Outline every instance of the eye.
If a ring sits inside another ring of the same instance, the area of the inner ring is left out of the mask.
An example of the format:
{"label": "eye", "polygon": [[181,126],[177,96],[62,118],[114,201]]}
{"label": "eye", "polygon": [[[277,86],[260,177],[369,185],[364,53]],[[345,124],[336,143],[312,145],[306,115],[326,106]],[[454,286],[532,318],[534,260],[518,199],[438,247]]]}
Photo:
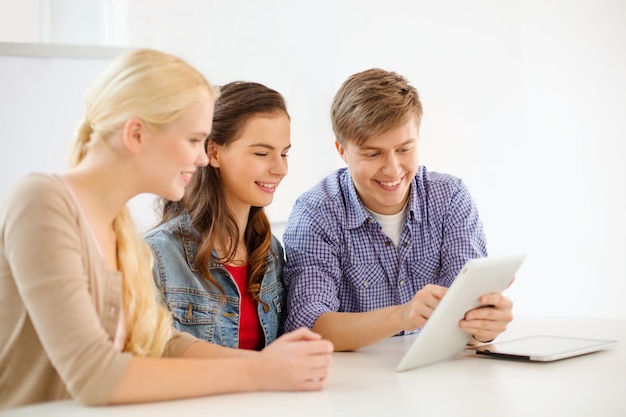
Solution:
{"label": "eye", "polygon": [[254,155],[261,157],[265,157],[269,154],[265,152],[255,152]]}
{"label": "eye", "polygon": [[290,157],[289,156],[289,154],[287,153],[281,153],[281,157],[286,158]]}
{"label": "eye", "polygon": [[369,158],[371,158],[369,159],[374,158],[380,155],[380,153],[378,152],[374,152],[366,154],[365,153],[365,157]]}

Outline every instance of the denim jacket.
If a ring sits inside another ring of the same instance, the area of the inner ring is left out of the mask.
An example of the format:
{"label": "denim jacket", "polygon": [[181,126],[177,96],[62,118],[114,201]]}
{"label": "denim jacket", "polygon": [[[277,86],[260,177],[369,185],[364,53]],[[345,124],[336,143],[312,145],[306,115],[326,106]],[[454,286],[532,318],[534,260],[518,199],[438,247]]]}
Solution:
{"label": "denim jacket", "polygon": [[[187,332],[205,341],[233,348],[238,348],[240,297],[238,288],[234,280],[221,263],[212,260],[209,269],[211,275],[222,287],[227,295],[224,302],[221,291],[207,280],[203,279],[195,265],[195,260],[199,246],[199,241],[183,236],[191,234],[200,237],[191,222],[189,215],[185,213],[177,217],[147,233],[144,237],[152,249],[155,258],[153,272],[155,281],[163,296],[163,301],[173,313],[173,326],[179,330]],[[285,317],[286,292],[283,281],[284,252],[282,246],[276,237],[272,237],[271,251],[268,255],[268,269],[261,282],[260,297],[268,306],[258,303],[257,309],[266,345],[275,340],[283,331]]]}

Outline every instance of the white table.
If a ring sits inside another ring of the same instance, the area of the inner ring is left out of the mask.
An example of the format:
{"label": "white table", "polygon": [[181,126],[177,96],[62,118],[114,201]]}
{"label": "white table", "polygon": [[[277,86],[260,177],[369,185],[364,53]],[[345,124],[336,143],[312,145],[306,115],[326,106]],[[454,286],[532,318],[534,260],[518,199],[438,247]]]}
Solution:
{"label": "white table", "polygon": [[421,368],[401,373],[394,372],[395,366],[415,336],[394,337],[355,352],[335,353],[329,384],[324,391],[309,393],[257,393],[224,395],[186,400],[126,406],[84,407],[73,401],[63,401],[24,407],[0,413],[0,417],[37,416],[113,416],[118,417],[133,416],[247,416],[294,416],[298,417],[319,416],[461,416],[500,417],[513,416],[626,417],[626,319],[517,318],[498,340],[503,340],[536,334],[544,334],[620,340],[619,346],[604,351],[551,363],[528,363],[467,356],[462,354],[452,359]]}

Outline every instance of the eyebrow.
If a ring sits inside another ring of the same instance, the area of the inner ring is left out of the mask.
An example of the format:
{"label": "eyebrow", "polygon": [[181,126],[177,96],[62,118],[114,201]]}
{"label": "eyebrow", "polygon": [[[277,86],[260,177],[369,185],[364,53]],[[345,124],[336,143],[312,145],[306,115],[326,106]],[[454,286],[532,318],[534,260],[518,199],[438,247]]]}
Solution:
{"label": "eyebrow", "polygon": [[[275,147],[268,144],[262,143],[256,143],[258,144],[253,144],[249,145],[249,148],[256,147],[260,147],[265,148],[269,150],[273,150],[277,149]],[[290,143],[287,147],[283,148],[283,150],[287,150],[291,148],[292,145]]]}
{"label": "eyebrow", "polygon": [[[398,147],[402,147],[407,145],[412,144],[416,142],[416,139],[411,138],[413,139],[408,139],[408,140],[400,144]],[[369,146],[360,146],[359,148],[363,150],[376,150],[380,149],[380,148]]]}

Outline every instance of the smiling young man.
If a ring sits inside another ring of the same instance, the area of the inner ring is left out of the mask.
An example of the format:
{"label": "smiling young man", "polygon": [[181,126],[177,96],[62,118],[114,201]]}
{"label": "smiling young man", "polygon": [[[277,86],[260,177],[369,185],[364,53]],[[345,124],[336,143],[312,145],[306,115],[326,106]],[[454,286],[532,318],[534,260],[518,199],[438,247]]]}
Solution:
{"label": "smiling young man", "polygon": [[[331,115],[337,151],[348,167],[339,169],[299,197],[294,205],[283,236],[287,260],[283,273],[288,292],[288,312],[286,331],[307,326],[332,342],[337,351],[354,350],[394,335],[413,333],[423,326],[466,261],[487,255],[484,233],[477,209],[466,186],[459,178],[429,171],[419,164],[418,149],[419,129],[423,110],[416,89],[401,75],[380,69],[371,69],[353,75],[342,84],[333,101]],[[484,294],[480,301],[485,307],[469,311],[459,324],[475,341],[488,342],[505,330],[512,317],[512,302],[500,293]]]}

